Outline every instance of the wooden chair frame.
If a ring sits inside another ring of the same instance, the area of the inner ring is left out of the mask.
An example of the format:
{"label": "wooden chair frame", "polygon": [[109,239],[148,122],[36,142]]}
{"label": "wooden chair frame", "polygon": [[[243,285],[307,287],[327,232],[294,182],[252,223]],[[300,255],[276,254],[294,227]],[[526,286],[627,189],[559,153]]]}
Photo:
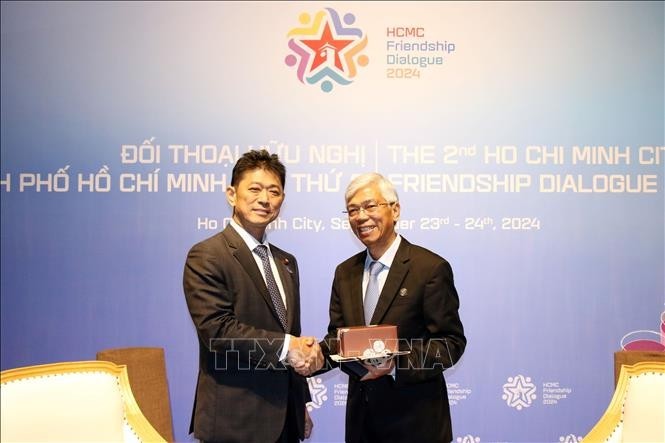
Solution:
{"label": "wooden chair frame", "polygon": [[659,362],[651,361],[649,362],[640,362],[633,365],[625,365],[621,366],[619,378],[612,398],[609,405],[604,413],[588,434],[584,437],[583,442],[622,442],[623,420],[624,413],[623,409],[626,394],[628,390],[631,378],[646,374],[652,372],[665,375],[665,362]]}
{"label": "wooden chair frame", "polygon": [[130,386],[126,366],[104,361],[76,361],[23,367],[1,371],[0,384],[3,386],[12,383],[32,378],[57,376],[85,372],[100,372],[112,375],[116,378],[122,399],[124,418],[131,431],[138,441],[161,442],[165,441],[147,420],[139,408],[133,395]]}

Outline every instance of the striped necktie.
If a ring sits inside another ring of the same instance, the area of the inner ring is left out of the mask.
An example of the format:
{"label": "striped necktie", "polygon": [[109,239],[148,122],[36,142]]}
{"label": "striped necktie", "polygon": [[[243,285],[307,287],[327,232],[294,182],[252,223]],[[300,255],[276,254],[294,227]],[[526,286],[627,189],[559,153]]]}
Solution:
{"label": "striped necktie", "polygon": [[377,261],[373,261],[369,267],[369,279],[366,290],[364,302],[364,312],[366,325],[369,325],[380,295],[378,276],[383,267],[383,264]]}

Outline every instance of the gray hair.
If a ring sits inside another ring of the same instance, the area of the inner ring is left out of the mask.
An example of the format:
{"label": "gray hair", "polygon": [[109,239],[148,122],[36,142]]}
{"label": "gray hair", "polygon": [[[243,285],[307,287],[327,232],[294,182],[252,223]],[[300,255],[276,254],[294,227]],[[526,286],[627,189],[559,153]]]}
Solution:
{"label": "gray hair", "polygon": [[347,187],[345,193],[345,202],[348,202],[360,189],[374,184],[378,185],[382,197],[389,203],[399,202],[399,198],[393,184],[387,179],[379,173],[371,172],[373,173],[368,173],[362,174],[352,180]]}

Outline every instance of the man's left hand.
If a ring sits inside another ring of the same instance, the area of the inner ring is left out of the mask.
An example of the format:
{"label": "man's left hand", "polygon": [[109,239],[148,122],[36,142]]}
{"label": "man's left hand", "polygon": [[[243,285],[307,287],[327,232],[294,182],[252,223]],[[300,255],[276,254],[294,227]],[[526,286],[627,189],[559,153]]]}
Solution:
{"label": "man's left hand", "polygon": [[306,407],[305,409],[305,413],[304,434],[304,438],[306,439],[310,437],[313,427],[313,422],[311,418],[307,409]]}
{"label": "man's left hand", "polygon": [[361,381],[365,381],[375,379],[380,377],[391,373],[395,366],[394,358],[391,358],[378,365],[373,365],[365,363],[360,363],[369,371],[366,375],[361,378]]}

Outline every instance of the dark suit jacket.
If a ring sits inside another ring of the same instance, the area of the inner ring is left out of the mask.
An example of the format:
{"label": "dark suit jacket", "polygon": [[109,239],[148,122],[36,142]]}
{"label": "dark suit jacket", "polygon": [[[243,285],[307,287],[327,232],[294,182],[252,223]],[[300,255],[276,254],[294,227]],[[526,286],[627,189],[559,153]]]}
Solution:
{"label": "dark suit jacket", "polygon": [[301,334],[299,292],[299,277],[296,258],[274,246],[270,245],[285,292],[288,318],[287,331],[281,326],[263,278],[250,250],[237,232],[228,225],[223,231],[193,246],[189,252],[184,271],[183,284],[186,301],[198,335],[199,343],[199,371],[191,428],[197,438],[207,441],[232,442],[276,442],[284,426],[289,397],[295,407],[299,436],[303,436],[305,403],[310,400],[306,380],[278,361],[285,332],[297,336]]}
{"label": "dark suit jacket", "polygon": [[[342,364],[341,369],[350,375],[346,414],[346,441],[361,441],[363,427],[372,422],[371,428],[385,429],[385,434],[376,436],[371,440],[403,442],[439,442],[453,440],[447,391],[442,372],[457,362],[465,350],[466,340],[458,313],[459,301],[453,280],[452,269],[446,260],[430,251],[410,243],[402,238],[370,324],[397,324],[401,350],[411,349],[410,354],[397,357],[395,380],[390,375],[371,381],[361,382],[353,364]],[[324,353],[338,353],[337,329],[346,326],[364,325],[362,286],[363,270],[367,252],[363,251],[340,264],[335,271],[330,304],[330,323],[323,347]]]}

